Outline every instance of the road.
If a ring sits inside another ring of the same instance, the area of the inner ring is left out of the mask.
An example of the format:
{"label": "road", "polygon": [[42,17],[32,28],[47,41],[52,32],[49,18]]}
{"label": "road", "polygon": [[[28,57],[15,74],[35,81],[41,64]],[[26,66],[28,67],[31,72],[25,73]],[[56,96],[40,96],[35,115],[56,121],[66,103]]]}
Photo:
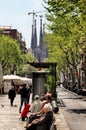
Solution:
{"label": "road", "polygon": [[86,101],[85,101],[81,98],[72,92],[71,92],[67,90],[62,87],[63,88],[57,88],[58,96],[59,101],[60,99],[61,104],[60,108],[61,108],[62,113],[69,128],[69,130],[86,130]]}

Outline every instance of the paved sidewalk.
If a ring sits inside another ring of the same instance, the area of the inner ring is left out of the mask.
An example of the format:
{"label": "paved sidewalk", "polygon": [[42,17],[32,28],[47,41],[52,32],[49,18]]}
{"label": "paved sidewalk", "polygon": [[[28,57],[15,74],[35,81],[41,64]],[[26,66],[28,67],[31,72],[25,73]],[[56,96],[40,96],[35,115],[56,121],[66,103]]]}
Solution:
{"label": "paved sidewalk", "polygon": [[[59,108],[59,112],[56,114],[54,114],[55,118],[55,123],[57,130],[70,130],[68,125],[63,114],[63,107],[61,106],[64,106],[63,102],[59,100],[61,98],[59,97],[61,93],[62,96],[62,93],[58,87],[56,91],[57,91],[58,98],[57,96],[59,103],[58,104]],[[60,103],[62,104],[59,104]]]}
{"label": "paved sidewalk", "polygon": [[0,95],[0,130],[24,130],[24,125],[25,127],[26,122],[22,122],[22,121],[18,119],[20,118],[19,111],[20,97],[20,95],[17,95],[14,101],[14,105],[17,105],[17,107],[13,106],[12,108],[10,105],[10,101],[9,103],[8,95]]}
{"label": "paved sidewalk", "polygon": [[[0,95],[0,130],[25,130],[24,127],[26,123],[25,120],[23,123],[20,119],[19,121],[20,116],[19,111],[20,99],[20,95],[17,94],[17,95],[14,101],[14,105],[17,105],[17,107],[13,106],[15,107],[11,107],[10,104],[10,102],[8,98],[8,95]],[[69,129],[66,122],[64,117],[62,113],[62,109],[60,106],[59,110],[60,109],[58,113],[56,114],[55,115],[55,123],[57,130],[69,130]]]}
{"label": "paved sidewalk", "polygon": [[69,130],[69,128],[64,117],[62,113],[63,113],[61,108],[60,106],[59,111],[57,114],[53,114],[55,115],[55,123],[57,130]]}

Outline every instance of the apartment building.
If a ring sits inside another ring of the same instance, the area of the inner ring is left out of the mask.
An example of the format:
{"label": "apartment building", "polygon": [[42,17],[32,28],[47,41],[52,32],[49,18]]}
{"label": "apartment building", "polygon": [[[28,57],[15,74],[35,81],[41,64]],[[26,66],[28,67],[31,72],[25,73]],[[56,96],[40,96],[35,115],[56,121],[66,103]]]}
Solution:
{"label": "apartment building", "polygon": [[25,41],[22,40],[22,34],[20,32],[19,33],[17,29],[12,29],[11,26],[1,26],[0,29],[2,34],[9,36],[14,39],[18,41],[20,48],[22,52],[22,53],[26,53],[27,51],[26,45]]}

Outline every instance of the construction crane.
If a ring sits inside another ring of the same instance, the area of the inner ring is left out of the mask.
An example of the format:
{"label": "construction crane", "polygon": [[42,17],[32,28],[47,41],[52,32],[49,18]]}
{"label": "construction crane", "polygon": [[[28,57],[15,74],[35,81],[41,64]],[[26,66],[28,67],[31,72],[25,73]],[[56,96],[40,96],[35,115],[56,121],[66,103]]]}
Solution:
{"label": "construction crane", "polygon": [[[33,9],[33,11],[28,13],[28,15],[32,15],[31,14],[33,15],[33,20],[32,18],[33,24],[34,26],[34,22],[35,16],[38,16],[35,14],[39,13],[47,12],[45,11],[39,11],[35,12]],[[41,15],[40,15],[41,17],[43,16]]]}

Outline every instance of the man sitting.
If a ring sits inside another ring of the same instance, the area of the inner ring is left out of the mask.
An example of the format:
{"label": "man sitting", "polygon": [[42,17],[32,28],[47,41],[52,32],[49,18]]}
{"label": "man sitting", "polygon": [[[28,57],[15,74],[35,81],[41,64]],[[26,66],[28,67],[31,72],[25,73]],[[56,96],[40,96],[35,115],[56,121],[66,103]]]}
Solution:
{"label": "man sitting", "polygon": [[28,124],[26,130],[50,130],[50,127],[53,120],[53,113],[52,108],[49,104],[45,104],[43,108],[43,113],[40,118],[36,119],[35,119],[30,123]]}

